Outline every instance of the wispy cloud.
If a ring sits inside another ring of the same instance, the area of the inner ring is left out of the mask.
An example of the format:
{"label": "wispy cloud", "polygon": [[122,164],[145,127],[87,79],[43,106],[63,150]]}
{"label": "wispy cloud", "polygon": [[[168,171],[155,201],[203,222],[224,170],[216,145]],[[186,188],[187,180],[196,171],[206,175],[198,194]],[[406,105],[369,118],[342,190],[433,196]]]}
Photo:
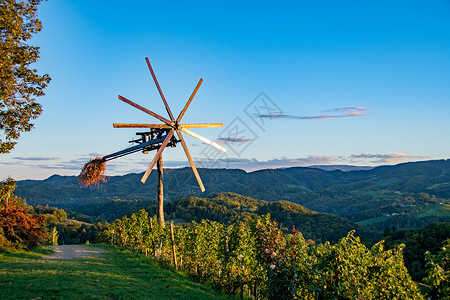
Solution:
{"label": "wispy cloud", "polygon": [[408,160],[418,160],[429,159],[429,157],[412,155],[408,154],[394,152],[390,154],[376,154],[364,153],[351,155],[350,158],[353,162],[358,161],[362,161],[366,160],[376,164],[392,164],[402,162]]}
{"label": "wispy cloud", "polygon": [[289,119],[312,120],[324,119],[337,118],[358,117],[370,115],[365,112],[371,109],[360,107],[343,107],[341,108],[335,108],[327,111],[336,112],[333,114],[326,114],[311,116],[302,116],[286,114],[261,114],[257,116],[258,118],[281,119]]}
{"label": "wispy cloud", "polygon": [[47,161],[56,160],[59,158],[55,157],[14,157],[12,158],[16,160],[29,161]]}
{"label": "wispy cloud", "polygon": [[[305,167],[321,165],[346,165],[371,166],[393,164],[409,161],[413,161],[429,159],[429,157],[395,152],[389,154],[369,153],[352,154],[347,156],[337,156],[313,154],[294,158],[284,157],[274,158],[267,160],[260,160],[253,158],[229,157],[225,155],[218,159],[211,159],[199,157],[194,157],[195,165],[199,168],[211,168],[242,169],[248,171],[253,171],[263,169],[288,168],[291,167]],[[90,157],[98,155],[80,155],[80,157],[67,161],[63,161],[41,157],[29,157],[25,159],[22,157],[9,162],[0,162],[0,165],[6,166],[6,168],[24,167],[34,169],[48,170],[46,174],[49,172],[60,174],[75,175],[79,174],[83,165],[89,161]],[[108,162],[107,167],[107,172],[109,176],[131,173],[139,173],[145,171],[153,157],[149,155],[148,159],[143,159],[125,158],[120,160]],[[170,160],[164,160],[164,168],[174,168],[189,167],[189,163],[185,158]],[[237,143],[246,141],[228,141]]]}
{"label": "wispy cloud", "polygon": [[[250,159],[244,158],[228,158],[212,159],[202,158],[194,160],[198,168],[224,168],[231,169],[229,168],[243,169],[247,171],[252,171],[262,169],[280,168],[317,165],[326,165],[339,163],[340,159],[335,157],[323,155],[309,155],[303,158],[286,158],[288,157],[270,159],[272,160],[261,161],[254,158]],[[179,162],[169,162],[165,165],[174,165]]]}
{"label": "wispy cloud", "polygon": [[83,159],[79,158],[81,159],[77,159],[68,161],[59,162],[51,164],[43,164],[33,165],[32,167],[44,169],[53,169],[58,170],[56,169],[65,170],[77,170],[81,171],[82,166],[87,162]]}
{"label": "wispy cloud", "polygon": [[94,157],[102,157],[106,155],[105,153],[95,152],[91,153],[89,153],[89,156]]}
{"label": "wispy cloud", "polygon": [[226,138],[218,138],[216,141],[221,144],[236,143],[240,143],[251,142],[252,140],[253,139],[246,138],[228,137]]}
{"label": "wispy cloud", "polygon": [[361,107],[342,107],[340,108],[335,108],[330,111],[342,112],[361,111],[365,111],[372,110],[367,108]]}

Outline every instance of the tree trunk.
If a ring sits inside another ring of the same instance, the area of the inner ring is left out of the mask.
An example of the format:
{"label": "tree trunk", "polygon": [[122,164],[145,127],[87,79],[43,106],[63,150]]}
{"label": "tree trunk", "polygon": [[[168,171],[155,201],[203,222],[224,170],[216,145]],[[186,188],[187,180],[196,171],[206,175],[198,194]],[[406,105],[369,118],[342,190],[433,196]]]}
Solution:
{"label": "tree trunk", "polygon": [[163,200],[163,167],[162,156],[161,154],[157,162],[158,178],[158,196],[157,217],[161,225],[164,227],[164,221]]}

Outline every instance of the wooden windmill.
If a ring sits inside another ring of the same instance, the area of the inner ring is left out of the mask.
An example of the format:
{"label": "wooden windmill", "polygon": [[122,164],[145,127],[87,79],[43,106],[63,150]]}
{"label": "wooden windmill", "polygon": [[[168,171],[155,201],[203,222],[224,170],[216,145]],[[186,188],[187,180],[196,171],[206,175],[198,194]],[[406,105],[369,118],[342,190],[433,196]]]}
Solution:
{"label": "wooden windmill", "polygon": [[[118,123],[113,123],[114,128],[148,128],[151,132],[136,133],[141,136],[141,139],[133,141],[138,143],[138,145],[126,149],[97,159],[98,162],[104,166],[104,162],[141,150],[145,153],[153,150],[157,150],[156,154],[150,164],[143,176],[140,182],[145,183],[153,168],[157,163],[158,175],[158,217],[160,222],[164,223],[163,207],[163,191],[162,178],[163,174],[162,153],[167,146],[175,147],[180,141],[184,151],[192,169],[202,193],[205,189],[196,167],[193,161],[183,136],[181,132],[185,133],[194,137],[209,145],[226,152],[225,148],[218,144],[190,130],[190,128],[198,128],[223,127],[223,123],[206,123],[182,124],[181,121],[198,90],[203,81],[201,78],[184,107],[176,119],[174,117],[161,89],[148,58],[146,58],[147,64],[170,119],[167,119],[156,113],[139,105],[132,101],[120,95],[117,97],[122,101],[154,117],[163,123],[156,124]],[[84,167],[80,177],[85,169],[89,164]],[[174,138],[176,132],[178,139]]]}

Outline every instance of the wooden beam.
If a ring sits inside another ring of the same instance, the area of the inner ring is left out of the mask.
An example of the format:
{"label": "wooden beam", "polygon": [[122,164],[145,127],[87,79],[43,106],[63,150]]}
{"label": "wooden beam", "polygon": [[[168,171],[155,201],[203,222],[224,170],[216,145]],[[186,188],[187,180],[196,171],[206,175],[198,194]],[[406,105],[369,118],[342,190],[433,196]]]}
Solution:
{"label": "wooden beam", "polygon": [[165,124],[148,124],[130,123],[113,123],[113,127],[116,128],[168,128],[168,129],[172,128],[172,126]]}
{"label": "wooden beam", "polygon": [[168,120],[165,118],[143,107],[124,97],[119,95],[118,98],[122,101],[144,112],[151,115],[156,118],[165,123],[169,125],[173,125],[173,122]]}
{"label": "wooden beam", "polygon": [[157,88],[164,103],[166,110],[167,111],[172,122],[176,121],[175,120],[171,111],[168,105],[158,82],[155,74],[153,70],[149,61],[148,57],[145,58],[145,59],[155,83]]}
{"label": "wooden beam", "polygon": [[203,79],[201,78],[198,83],[196,87],[188,100],[188,101],[183,109],[180,113],[176,121],[176,122],[178,125],[184,115],[186,111],[193,99],[199,88],[203,81]]}
{"label": "wooden beam", "polygon": [[200,177],[197,169],[189,152],[186,144],[182,135],[181,134],[180,130],[177,130],[177,133],[182,144],[184,151],[189,162],[193,172],[196,178],[200,188],[203,193],[205,190],[204,186]]}
{"label": "wooden beam", "polygon": [[192,124],[180,124],[179,127],[182,128],[208,128],[219,127],[223,127],[223,123],[196,123]]}
{"label": "wooden beam", "polygon": [[158,160],[157,160],[158,180],[157,209],[157,217],[162,227],[165,225],[164,218],[163,199],[164,199],[163,190],[163,167],[162,154],[160,154]]}
{"label": "wooden beam", "polygon": [[[136,123],[113,123],[113,127],[116,128],[167,128],[169,129],[174,127],[166,124],[158,124]],[[223,123],[195,123],[193,124],[181,124],[180,123],[179,128],[206,128],[223,127]]]}
{"label": "wooden beam", "polygon": [[215,147],[215,148],[224,152],[228,151],[222,146],[200,135],[185,128],[181,128],[180,130],[194,137],[211,146]]}

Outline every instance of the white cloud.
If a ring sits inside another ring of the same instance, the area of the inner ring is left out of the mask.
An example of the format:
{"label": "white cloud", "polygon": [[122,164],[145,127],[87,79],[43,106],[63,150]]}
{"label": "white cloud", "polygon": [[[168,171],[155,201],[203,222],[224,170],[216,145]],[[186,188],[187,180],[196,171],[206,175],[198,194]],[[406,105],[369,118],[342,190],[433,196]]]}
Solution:
{"label": "white cloud", "polygon": [[402,153],[394,152],[390,154],[378,154],[362,153],[357,155],[355,154],[351,155],[350,158],[352,162],[358,162],[367,161],[371,163],[380,164],[393,164],[402,162],[407,160],[411,161],[412,160],[421,160],[428,159],[429,157],[413,155]]}

